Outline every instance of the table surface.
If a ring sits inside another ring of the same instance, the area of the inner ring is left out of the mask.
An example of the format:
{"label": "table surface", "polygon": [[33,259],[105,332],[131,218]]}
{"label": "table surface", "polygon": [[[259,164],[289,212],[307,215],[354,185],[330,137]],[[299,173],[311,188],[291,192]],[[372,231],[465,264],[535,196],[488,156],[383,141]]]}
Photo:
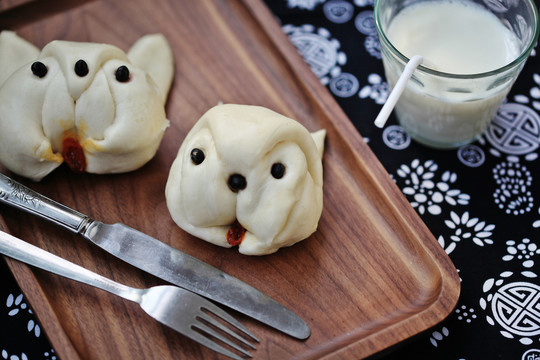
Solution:
{"label": "table surface", "polygon": [[[267,0],[267,4],[280,22],[284,31],[322,82],[330,91],[454,263],[460,274],[462,289],[457,307],[447,319],[428,331],[377,356],[384,359],[402,358],[433,359],[536,359],[540,357],[540,282],[538,278],[540,211],[538,148],[540,144],[540,60],[534,51],[520,77],[491,125],[478,141],[455,150],[435,150],[415,143],[399,126],[392,115],[384,130],[380,130],[372,122],[389,94],[380,59],[380,48],[373,21],[373,2],[369,0]],[[4,359],[55,359],[56,355],[5,263],[0,260],[0,356]]]}

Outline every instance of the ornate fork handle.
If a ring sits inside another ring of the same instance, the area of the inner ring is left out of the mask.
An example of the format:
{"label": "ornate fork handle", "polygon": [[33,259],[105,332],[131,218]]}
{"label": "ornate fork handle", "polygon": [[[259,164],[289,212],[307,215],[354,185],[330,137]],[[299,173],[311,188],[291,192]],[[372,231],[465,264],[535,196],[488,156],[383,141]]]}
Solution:
{"label": "ornate fork handle", "polygon": [[32,190],[3,174],[0,174],[0,202],[9,205],[27,212],[41,217],[47,220],[57,224],[73,232],[78,233],[82,232],[88,223],[92,221],[89,217],[74,210],[66,206],[56,202]]}
{"label": "ornate fork handle", "polygon": [[28,264],[70,279],[83,283],[88,284],[135,302],[139,302],[144,292],[144,290],[129,287],[111,280],[55,255],[23,241],[6,233],[0,231],[0,253]]}

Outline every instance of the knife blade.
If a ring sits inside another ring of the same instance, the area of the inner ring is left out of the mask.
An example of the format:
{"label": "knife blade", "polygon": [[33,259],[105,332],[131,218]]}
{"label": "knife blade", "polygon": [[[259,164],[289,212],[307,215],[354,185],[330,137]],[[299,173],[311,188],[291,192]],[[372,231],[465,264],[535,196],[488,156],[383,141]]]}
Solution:
{"label": "knife blade", "polygon": [[[203,296],[255,319],[290,336],[302,340],[307,339],[311,332],[308,324],[292,311],[255,288],[248,284],[196,258],[122,223],[108,224],[99,221],[46,197],[31,189],[0,173],[0,202],[45,219],[83,237],[118,258],[138,268],[164,280]],[[158,261],[148,261],[154,258]]]}

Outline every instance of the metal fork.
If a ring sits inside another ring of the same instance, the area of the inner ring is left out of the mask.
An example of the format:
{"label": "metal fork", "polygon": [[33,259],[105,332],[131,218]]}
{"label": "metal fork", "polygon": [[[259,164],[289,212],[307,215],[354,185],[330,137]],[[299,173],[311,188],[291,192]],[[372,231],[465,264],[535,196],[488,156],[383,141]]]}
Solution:
{"label": "metal fork", "polygon": [[[186,290],[172,285],[156,286],[146,289],[132,288],[113,281],[30,244],[0,230],[0,253],[44,270],[84,283],[91,285],[139,304],[145,312],[155,319],[201,344],[219,353],[234,359],[243,360],[240,356],[218,344],[213,338],[217,339],[246,356],[251,357],[250,353],[230,339],[223,335],[222,332],[235,339],[245,347],[256,348],[247,340],[238,334],[238,331],[246,335],[253,341],[259,341],[250,331],[226,312],[202,297]],[[233,330],[223,324],[223,322],[228,324]]]}

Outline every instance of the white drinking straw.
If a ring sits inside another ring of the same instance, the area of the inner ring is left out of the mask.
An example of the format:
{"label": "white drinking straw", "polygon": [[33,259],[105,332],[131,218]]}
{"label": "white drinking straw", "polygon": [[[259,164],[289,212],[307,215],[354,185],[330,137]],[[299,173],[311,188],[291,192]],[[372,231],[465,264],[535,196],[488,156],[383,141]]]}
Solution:
{"label": "white drinking straw", "polygon": [[405,88],[407,83],[415,69],[423,62],[423,58],[419,55],[414,55],[409,61],[406,65],[396,84],[375,120],[375,125],[380,128],[384,127],[384,126],[394,107]]}

